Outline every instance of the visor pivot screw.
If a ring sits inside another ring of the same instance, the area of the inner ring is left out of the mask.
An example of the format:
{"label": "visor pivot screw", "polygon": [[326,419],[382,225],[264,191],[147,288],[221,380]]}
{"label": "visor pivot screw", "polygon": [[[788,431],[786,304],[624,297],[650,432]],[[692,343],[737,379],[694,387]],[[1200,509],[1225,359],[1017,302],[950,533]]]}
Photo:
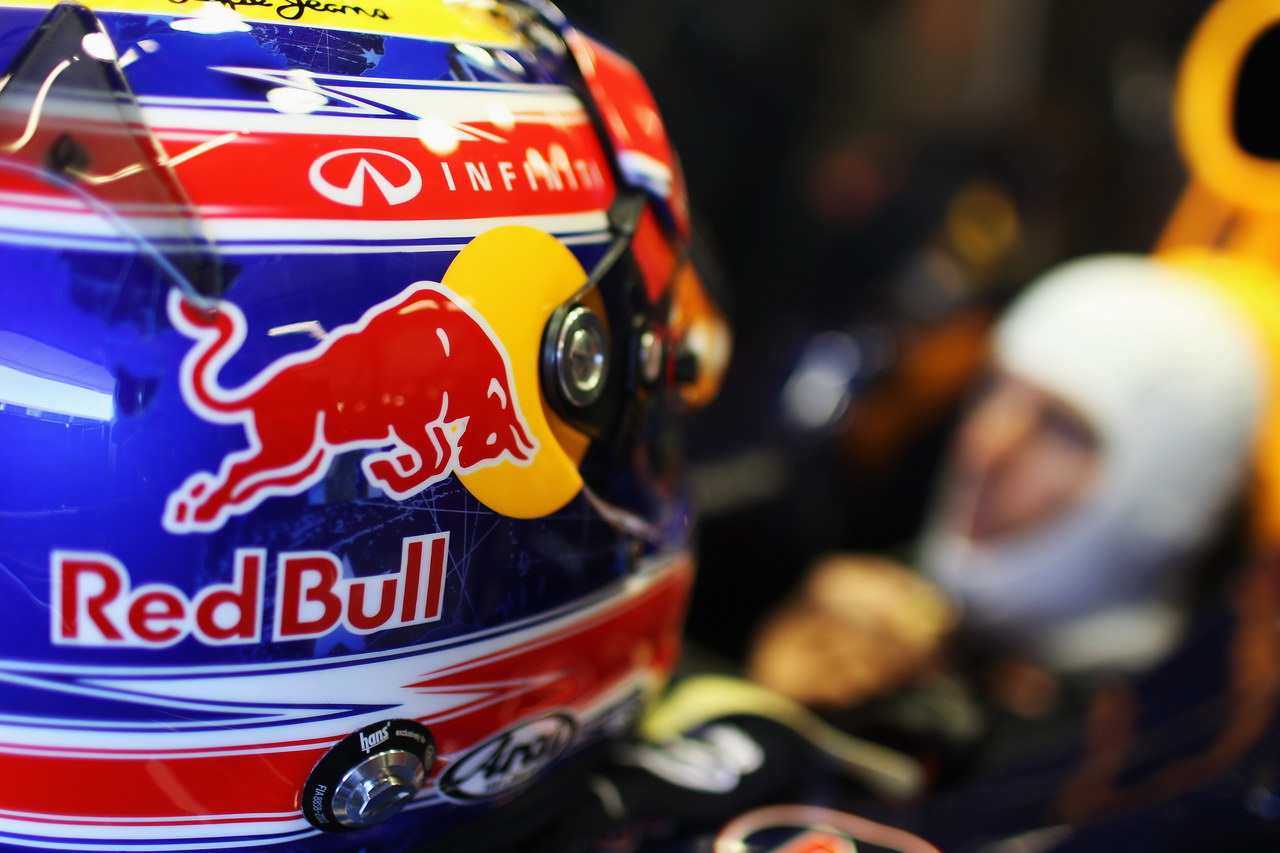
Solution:
{"label": "visor pivot screw", "polygon": [[434,738],[429,730],[414,720],[390,719],[372,723],[350,734],[332,746],[311,772],[301,792],[302,812],[312,826],[326,832],[347,832],[388,821],[409,804],[424,784],[435,763],[436,751]]}
{"label": "visor pivot screw", "polygon": [[662,373],[664,354],[664,348],[662,340],[653,330],[646,330],[639,336],[639,349],[638,354],[640,371],[643,381],[648,384],[653,384],[658,381]]}
{"label": "visor pivot screw", "polygon": [[340,781],[333,795],[332,808],[334,815],[343,826],[353,828],[368,826],[383,822],[396,814],[409,803],[425,781],[426,772],[423,763],[418,756],[404,750],[392,749],[372,755],[349,770]]}
{"label": "visor pivot screw", "polygon": [[608,369],[604,327],[597,314],[586,306],[577,306],[566,315],[558,336],[555,353],[556,374],[560,388],[566,400],[576,407],[590,406],[599,399],[603,391]]}

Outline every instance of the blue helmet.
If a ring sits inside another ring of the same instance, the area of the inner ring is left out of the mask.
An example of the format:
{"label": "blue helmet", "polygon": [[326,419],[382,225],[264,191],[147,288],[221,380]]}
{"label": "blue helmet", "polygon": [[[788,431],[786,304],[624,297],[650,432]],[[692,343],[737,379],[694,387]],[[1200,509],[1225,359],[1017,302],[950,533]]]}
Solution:
{"label": "blue helmet", "polygon": [[628,727],[673,665],[691,576],[690,515],[674,433],[678,414],[712,396],[727,357],[728,327],[690,262],[683,180],[650,95],[634,68],[541,3],[361,0],[359,5],[308,0],[94,0],[85,5],[9,0],[0,4],[0,611],[0,849],[400,851],[472,836],[491,814],[520,811]]}

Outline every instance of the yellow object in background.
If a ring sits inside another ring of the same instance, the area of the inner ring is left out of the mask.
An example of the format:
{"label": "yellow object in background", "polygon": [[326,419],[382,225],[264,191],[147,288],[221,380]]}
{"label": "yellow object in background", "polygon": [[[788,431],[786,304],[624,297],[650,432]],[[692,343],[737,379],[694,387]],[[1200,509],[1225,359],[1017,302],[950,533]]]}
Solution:
{"label": "yellow object in background", "polygon": [[[1280,138],[1259,142],[1259,135],[1280,126],[1270,115],[1275,107],[1248,99],[1241,90],[1252,83],[1244,78],[1260,67],[1280,69],[1280,61],[1261,54],[1280,51],[1280,4],[1264,0],[1223,0],[1209,10],[1190,42],[1179,71],[1175,101],[1176,131],[1191,179],[1157,244],[1156,256],[1205,278],[1248,317],[1264,350],[1269,372],[1270,402],[1259,431],[1255,455],[1254,532],[1263,546],[1280,546]],[[1277,158],[1262,156],[1274,149]],[[1249,114],[1262,108],[1268,115]]]}
{"label": "yellow object in background", "polygon": [[1195,184],[1201,184],[1221,202],[1226,202],[1238,219],[1253,220],[1241,224],[1250,225],[1280,214],[1280,160],[1262,158],[1246,150],[1237,134],[1237,104],[1241,71],[1249,55],[1263,36],[1280,24],[1280,5],[1268,0],[1226,0],[1212,7],[1194,34],[1180,66],[1175,103],[1176,128],[1180,144]]}

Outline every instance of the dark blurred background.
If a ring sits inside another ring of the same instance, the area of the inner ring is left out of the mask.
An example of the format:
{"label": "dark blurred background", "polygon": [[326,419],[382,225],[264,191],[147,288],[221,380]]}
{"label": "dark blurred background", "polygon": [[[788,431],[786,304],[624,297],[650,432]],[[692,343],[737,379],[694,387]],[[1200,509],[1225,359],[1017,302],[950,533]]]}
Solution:
{"label": "dark blurred background", "polygon": [[813,557],[830,549],[895,550],[908,557],[954,415],[983,365],[986,328],[997,309],[1037,273],[1079,254],[1150,249],[1186,180],[1171,131],[1171,95],[1179,54],[1208,0],[648,0],[565,0],[560,4],[584,29],[631,57],[651,84],[682,158],[705,251],[735,299],[736,355],[720,400],[693,425],[694,480],[703,511],[701,573],[688,628],[695,642],[739,661],[753,625],[765,608],[784,596]]}

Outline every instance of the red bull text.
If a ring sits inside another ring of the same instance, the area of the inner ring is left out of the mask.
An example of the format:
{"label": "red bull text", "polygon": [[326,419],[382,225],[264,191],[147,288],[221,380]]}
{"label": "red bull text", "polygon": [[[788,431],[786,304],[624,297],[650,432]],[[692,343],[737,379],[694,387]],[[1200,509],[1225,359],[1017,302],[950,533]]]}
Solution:
{"label": "red bull text", "polygon": [[448,532],[404,538],[400,567],[396,572],[366,577],[344,577],[340,558],[326,551],[281,552],[277,557],[274,611],[266,620],[263,595],[268,554],[264,549],[236,549],[232,581],[208,585],[191,597],[175,587],[158,583],[132,587],[129,570],[113,556],[94,552],[54,551],[51,557],[52,599],[51,637],[56,645],[166,647],[190,637],[205,645],[251,644],[260,642],[266,622],[276,642],[317,638],[342,627],[357,635],[432,622],[441,619],[449,537]]}
{"label": "red bull text", "polygon": [[310,349],[278,359],[238,389],[223,389],[217,382],[218,371],[242,346],[246,333],[245,315],[233,304],[225,301],[205,310],[172,291],[168,313],[177,330],[197,341],[184,360],[181,372],[182,394],[189,408],[205,421],[242,426],[250,446],[225,457],[217,473],[197,472],[169,496],[162,525],[172,533],[207,532],[223,527],[229,517],[247,513],[270,496],[300,494],[322,479],[338,453],[361,449],[378,449],[361,460],[366,479],[396,501],[407,499],[449,476],[500,464],[528,465],[539,450],[518,404],[507,349],[485,319],[468,302],[443,284],[420,282],[367,310],[357,322],[334,329]]}

